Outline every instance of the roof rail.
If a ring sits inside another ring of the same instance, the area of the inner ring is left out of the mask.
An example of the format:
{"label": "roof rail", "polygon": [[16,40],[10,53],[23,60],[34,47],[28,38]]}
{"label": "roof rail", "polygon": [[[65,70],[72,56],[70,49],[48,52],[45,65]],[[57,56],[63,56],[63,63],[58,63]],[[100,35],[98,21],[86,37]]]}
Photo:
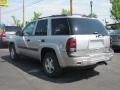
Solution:
{"label": "roof rail", "polygon": [[69,16],[67,15],[52,15],[50,16],[42,17],[38,18],[41,19],[49,17],[56,17],[65,16]]}
{"label": "roof rail", "polygon": [[42,17],[38,18],[41,19],[49,17],[54,17],[65,16],[69,16],[67,15],[52,15],[50,16]]}
{"label": "roof rail", "polygon": [[65,16],[69,16],[64,14],[62,15],[53,15],[49,17],[54,17]]}
{"label": "roof rail", "polygon": [[[49,17],[59,17],[66,16],[70,16],[72,15],[68,15],[62,14],[64,15],[53,15],[44,17],[38,18],[41,19]],[[82,14],[71,14],[74,15],[83,17],[87,17],[90,18],[92,17]]]}
{"label": "roof rail", "polygon": [[49,17],[50,16],[45,16],[47,17],[41,17],[38,19],[41,19]]}

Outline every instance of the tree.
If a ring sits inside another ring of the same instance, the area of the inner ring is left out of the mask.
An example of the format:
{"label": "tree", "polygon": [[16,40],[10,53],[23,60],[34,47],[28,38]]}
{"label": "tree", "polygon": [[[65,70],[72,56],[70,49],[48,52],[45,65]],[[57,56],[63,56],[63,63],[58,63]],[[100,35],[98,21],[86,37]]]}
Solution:
{"label": "tree", "polygon": [[13,21],[15,25],[22,28],[23,27],[23,23],[21,23],[21,21],[14,16],[12,16]]}
{"label": "tree", "polygon": [[61,15],[70,15],[70,10],[64,9],[62,9]]}
{"label": "tree", "polygon": [[116,21],[120,23],[120,0],[111,0],[112,8],[111,13],[111,17]]}
{"label": "tree", "polygon": [[[23,28],[23,22],[18,19],[14,16],[12,16],[13,21],[16,26]],[[36,20],[40,18],[42,14],[38,12],[39,13],[35,12],[34,11],[33,16],[31,20],[32,21]],[[27,21],[26,20],[25,25],[29,23],[31,21]]]}
{"label": "tree", "polygon": [[[12,16],[13,21],[16,26],[23,28],[23,22],[18,19],[14,16]],[[38,12],[34,12],[33,15],[32,19],[30,20],[32,21],[36,20],[40,18],[42,14]],[[26,20],[25,25],[29,23],[29,21],[27,21]]]}
{"label": "tree", "polygon": [[91,12],[88,16],[90,17],[97,18],[97,15],[94,13],[91,14]]}
{"label": "tree", "polygon": [[32,21],[39,19],[42,15],[42,13],[38,12],[34,12],[33,16],[31,20]]}

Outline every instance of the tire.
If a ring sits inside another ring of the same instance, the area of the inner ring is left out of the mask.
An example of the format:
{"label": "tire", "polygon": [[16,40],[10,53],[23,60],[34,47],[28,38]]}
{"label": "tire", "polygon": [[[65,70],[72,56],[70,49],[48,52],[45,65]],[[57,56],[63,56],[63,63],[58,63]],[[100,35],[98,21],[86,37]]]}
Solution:
{"label": "tire", "polygon": [[11,60],[15,61],[19,59],[19,56],[16,52],[14,45],[10,45],[9,49],[10,55]]}
{"label": "tire", "polygon": [[62,71],[62,69],[61,69],[59,64],[58,61],[58,60],[54,52],[49,52],[45,54],[43,61],[43,65],[44,73],[49,77],[57,77],[61,75]]}

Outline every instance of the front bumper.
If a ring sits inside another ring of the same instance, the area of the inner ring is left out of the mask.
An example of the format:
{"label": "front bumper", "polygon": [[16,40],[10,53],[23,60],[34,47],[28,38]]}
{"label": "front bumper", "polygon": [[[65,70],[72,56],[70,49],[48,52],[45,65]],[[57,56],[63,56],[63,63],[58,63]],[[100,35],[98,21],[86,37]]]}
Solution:
{"label": "front bumper", "polygon": [[105,53],[91,54],[88,56],[74,57],[64,57],[64,62],[65,60],[64,65],[64,67],[72,67],[85,66],[94,65],[101,62],[106,62],[111,60],[113,56],[114,53],[112,49],[110,49],[110,51]]}

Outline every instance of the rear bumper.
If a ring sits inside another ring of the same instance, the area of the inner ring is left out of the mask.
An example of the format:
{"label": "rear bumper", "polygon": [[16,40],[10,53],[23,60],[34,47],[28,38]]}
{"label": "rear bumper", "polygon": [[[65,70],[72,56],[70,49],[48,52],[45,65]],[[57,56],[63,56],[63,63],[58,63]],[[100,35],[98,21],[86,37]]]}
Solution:
{"label": "rear bumper", "polygon": [[64,60],[63,58],[64,62],[64,66],[62,67],[81,67],[93,65],[97,64],[101,62],[107,62],[111,60],[113,56],[114,53],[112,49],[110,49],[110,51],[105,53],[91,54],[88,56],[74,57],[70,57],[66,55],[67,56],[63,56]]}

